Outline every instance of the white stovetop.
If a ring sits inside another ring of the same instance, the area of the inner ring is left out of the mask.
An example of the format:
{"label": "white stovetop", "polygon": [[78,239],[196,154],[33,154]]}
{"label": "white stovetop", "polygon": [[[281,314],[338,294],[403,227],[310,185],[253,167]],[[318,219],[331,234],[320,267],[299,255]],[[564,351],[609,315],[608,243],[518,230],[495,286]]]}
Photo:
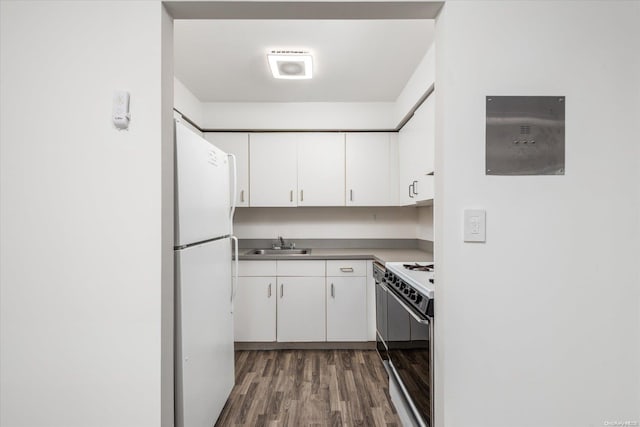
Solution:
{"label": "white stovetop", "polygon": [[434,273],[430,272],[410,270],[404,267],[404,264],[409,264],[428,265],[434,263],[408,261],[410,262],[389,262],[385,264],[386,269],[392,272],[406,282],[407,282],[416,288],[420,292],[429,298],[433,299],[435,287],[434,284],[429,282],[429,278],[434,278]]}

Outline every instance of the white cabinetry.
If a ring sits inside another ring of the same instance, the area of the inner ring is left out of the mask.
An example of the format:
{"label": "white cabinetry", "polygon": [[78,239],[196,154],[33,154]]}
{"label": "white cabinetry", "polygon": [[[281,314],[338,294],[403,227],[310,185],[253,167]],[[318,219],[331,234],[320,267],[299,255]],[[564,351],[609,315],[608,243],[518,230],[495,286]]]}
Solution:
{"label": "white cabinetry", "polygon": [[367,319],[367,294],[366,261],[327,261],[327,273],[335,275],[326,277],[327,293],[327,341],[366,341],[368,336]]}
{"label": "white cabinetry", "polygon": [[325,294],[324,277],[281,277],[279,281],[278,295],[277,338],[278,342],[326,341],[325,325]]}
{"label": "white cabinetry", "polygon": [[361,133],[346,133],[346,206],[385,206],[397,204],[397,189],[395,176],[397,161],[397,141],[390,133],[380,132],[365,132]]}
{"label": "white cabinetry", "polygon": [[242,342],[272,342],[276,340],[276,277],[238,277],[234,310],[234,333],[235,341]]}
{"label": "white cabinetry", "polygon": [[339,341],[362,342],[375,340],[375,310],[374,289],[368,289],[373,282],[370,273],[372,261],[356,260],[332,260],[328,261],[312,260],[282,260],[240,261],[238,282],[234,308],[235,340],[241,342],[308,342]]}
{"label": "white cabinetry", "polygon": [[[249,206],[249,133],[207,132],[205,132],[204,137],[214,145],[227,153],[234,154],[236,158],[237,172],[236,206]],[[230,181],[232,186],[234,184]]]}
{"label": "white cabinetry", "polygon": [[282,207],[297,206],[297,144],[298,134],[292,133],[255,133],[250,135],[250,205],[258,207]]}
{"label": "white cabinetry", "polygon": [[434,188],[433,175],[434,168],[435,116],[435,97],[433,92],[416,111],[413,116],[399,132],[399,193],[401,205],[408,205],[426,201],[433,199]]}
{"label": "white cabinetry", "polygon": [[276,261],[239,261],[239,276],[236,285],[236,293],[234,303],[234,336],[236,342],[272,342],[276,340],[276,290],[277,286],[276,269]]}
{"label": "white cabinetry", "polygon": [[344,148],[344,133],[293,133],[255,133],[250,135],[250,168],[251,206],[344,206],[345,157]]}
{"label": "white cabinetry", "polygon": [[300,135],[298,143],[298,206],[345,206],[345,158],[344,133],[305,133]]}

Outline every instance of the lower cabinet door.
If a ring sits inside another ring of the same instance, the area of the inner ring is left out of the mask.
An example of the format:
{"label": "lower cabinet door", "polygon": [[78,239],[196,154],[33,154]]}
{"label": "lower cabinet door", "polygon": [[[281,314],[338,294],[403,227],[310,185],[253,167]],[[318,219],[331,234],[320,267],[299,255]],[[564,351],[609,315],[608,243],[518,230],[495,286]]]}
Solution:
{"label": "lower cabinet door", "polygon": [[277,282],[275,277],[239,277],[238,279],[234,304],[234,333],[235,341],[242,342],[271,342],[276,341],[276,288]]}
{"label": "lower cabinet door", "polygon": [[327,341],[367,341],[367,304],[366,277],[326,277],[327,295]]}
{"label": "lower cabinet door", "polygon": [[313,342],[326,340],[325,321],[325,277],[279,277],[278,281],[277,296],[277,342]]}

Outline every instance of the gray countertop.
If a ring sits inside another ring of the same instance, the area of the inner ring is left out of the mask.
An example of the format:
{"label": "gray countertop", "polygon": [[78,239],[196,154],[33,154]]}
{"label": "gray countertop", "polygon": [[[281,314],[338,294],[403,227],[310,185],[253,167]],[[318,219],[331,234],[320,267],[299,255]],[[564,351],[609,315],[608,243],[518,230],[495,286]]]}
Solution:
{"label": "gray countertop", "polygon": [[348,259],[372,259],[382,263],[393,262],[403,262],[416,261],[421,262],[433,261],[433,253],[418,249],[387,249],[381,248],[337,249],[314,248],[309,255],[248,255],[254,250],[240,249],[239,256],[239,260],[315,260]]}

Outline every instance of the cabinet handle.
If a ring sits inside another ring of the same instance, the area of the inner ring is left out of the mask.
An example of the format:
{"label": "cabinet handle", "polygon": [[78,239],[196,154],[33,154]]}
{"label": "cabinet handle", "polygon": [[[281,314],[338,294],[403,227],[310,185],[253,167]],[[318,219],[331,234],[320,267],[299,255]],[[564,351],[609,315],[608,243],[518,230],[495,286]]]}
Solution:
{"label": "cabinet handle", "polygon": [[335,294],[334,285],[335,284],[331,283],[331,297],[335,298]]}
{"label": "cabinet handle", "polygon": [[284,287],[283,289],[283,284],[281,284],[280,293],[280,297],[283,298],[283,291]]}
{"label": "cabinet handle", "polygon": [[339,269],[343,272],[354,272],[354,271],[353,267],[342,267]]}
{"label": "cabinet handle", "polygon": [[244,190],[241,190],[240,197],[241,202],[244,202],[245,201],[244,196]]}
{"label": "cabinet handle", "polygon": [[413,185],[414,184],[412,184],[408,186],[409,197],[412,198],[414,198],[412,189]]}
{"label": "cabinet handle", "polygon": [[354,190],[350,189],[350,201],[353,201],[353,191]]}
{"label": "cabinet handle", "polygon": [[290,202],[293,202],[293,190],[290,190]]}
{"label": "cabinet handle", "polygon": [[418,195],[417,189],[417,185],[418,181],[413,181],[413,189],[414,195]]}
{"label": "cabinet handle", "polygon": [[268,290],[268,298],[271,298],[272,294],[272,285],[273,284],[269,283]]}
{"label": "cabinet handle", "polygon": [[303,194],[303,190],[301,190],[300,193],[300,201],[302,202],[304,199]]}

